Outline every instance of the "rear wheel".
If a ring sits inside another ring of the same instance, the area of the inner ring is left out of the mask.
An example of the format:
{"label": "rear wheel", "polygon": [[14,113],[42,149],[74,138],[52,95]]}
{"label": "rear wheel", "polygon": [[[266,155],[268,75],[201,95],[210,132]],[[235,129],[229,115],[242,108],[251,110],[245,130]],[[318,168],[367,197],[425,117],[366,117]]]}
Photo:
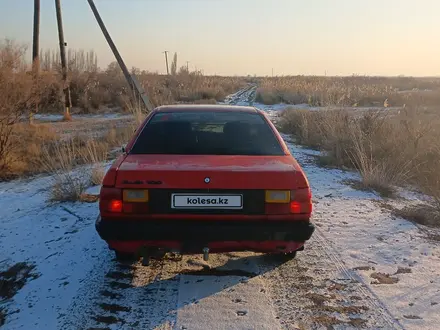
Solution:
{"label": "rear wheel", "polygon": [[136,257],[135,254],[131,253],[118,251],[114,251],[115,253],[116,260],[120,262],[132,262],[136,261]]}

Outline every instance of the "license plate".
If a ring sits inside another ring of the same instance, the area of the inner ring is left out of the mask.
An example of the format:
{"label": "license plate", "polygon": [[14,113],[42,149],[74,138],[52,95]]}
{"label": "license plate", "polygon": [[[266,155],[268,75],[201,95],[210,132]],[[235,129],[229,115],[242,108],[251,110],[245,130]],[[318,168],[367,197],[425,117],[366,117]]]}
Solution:
{"label": "license plate", "polygon": [[174,209],[243,209],[243,195],[210,195],[194,194],[172,194],[171,207]]}

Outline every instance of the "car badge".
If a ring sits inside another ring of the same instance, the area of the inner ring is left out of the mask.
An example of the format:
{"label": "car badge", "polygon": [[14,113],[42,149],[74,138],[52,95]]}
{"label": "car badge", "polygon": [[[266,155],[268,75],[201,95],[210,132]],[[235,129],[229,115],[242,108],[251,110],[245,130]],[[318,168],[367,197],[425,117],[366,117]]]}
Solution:
{"label": "car badge", "polygon": [[209,181],[211,181],[209,177],[206,177],[204,180],[204,182],[207,184],[211,182]]}

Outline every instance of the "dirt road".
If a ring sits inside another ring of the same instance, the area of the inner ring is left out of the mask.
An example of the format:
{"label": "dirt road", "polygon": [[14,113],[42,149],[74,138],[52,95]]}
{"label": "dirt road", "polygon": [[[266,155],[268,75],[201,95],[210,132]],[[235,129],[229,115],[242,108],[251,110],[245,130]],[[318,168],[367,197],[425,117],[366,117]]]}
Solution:
{"label": "dirt road", "polygon": [[[109,261],[110,267],[96,279],[84,287],[84,295],[80,294],[72,306],[71,315],[62,327],[69,328],[78,327],[86,329],[110,328],[125,329],[314,329],[337,327],[349,328],[370,327],[390,329],[399,328],[399,324],[391,317],[370,291],[347,270],[337,253],[327,244],[319,229],[314,238],[308,243],[304,252],[299,253],[297,260],[278,260],[274,257],[251,253],[240,253],[212,255],[208,263],[203,262],[200,255],[154,262],[150,267],[143,267],[140,263],[133,265],[119,265],[114,261]],[[250,104],[255,96],[256,86],[250,86],[227,99],[230,104]],[[96,295],[87,294],[94,290]]]}

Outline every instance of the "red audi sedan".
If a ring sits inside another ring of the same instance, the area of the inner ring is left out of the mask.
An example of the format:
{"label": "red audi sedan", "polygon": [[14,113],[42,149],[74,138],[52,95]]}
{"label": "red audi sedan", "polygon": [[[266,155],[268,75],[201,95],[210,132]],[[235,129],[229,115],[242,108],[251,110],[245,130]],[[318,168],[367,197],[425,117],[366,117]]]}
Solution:
{"label": "red audi sedan", "polygon": [[142,257],[147,265],[150,257],[161,256],[168,252],[184,254],[203,253],[206,260],[209,253],[244,251],[295,255],[311,237],[315,229],[310,220],[312,211],[311,190],[305,174],[289,150],[276,128],[261,110],[251,107],[216,105],[174,105],[159,107],[152,111],[138,129],[120,157],[116,160],[106,174],[100,191],[99,216],[96,222],[96,229],[100,236],[116,254],[117,259],[129,259]]}

